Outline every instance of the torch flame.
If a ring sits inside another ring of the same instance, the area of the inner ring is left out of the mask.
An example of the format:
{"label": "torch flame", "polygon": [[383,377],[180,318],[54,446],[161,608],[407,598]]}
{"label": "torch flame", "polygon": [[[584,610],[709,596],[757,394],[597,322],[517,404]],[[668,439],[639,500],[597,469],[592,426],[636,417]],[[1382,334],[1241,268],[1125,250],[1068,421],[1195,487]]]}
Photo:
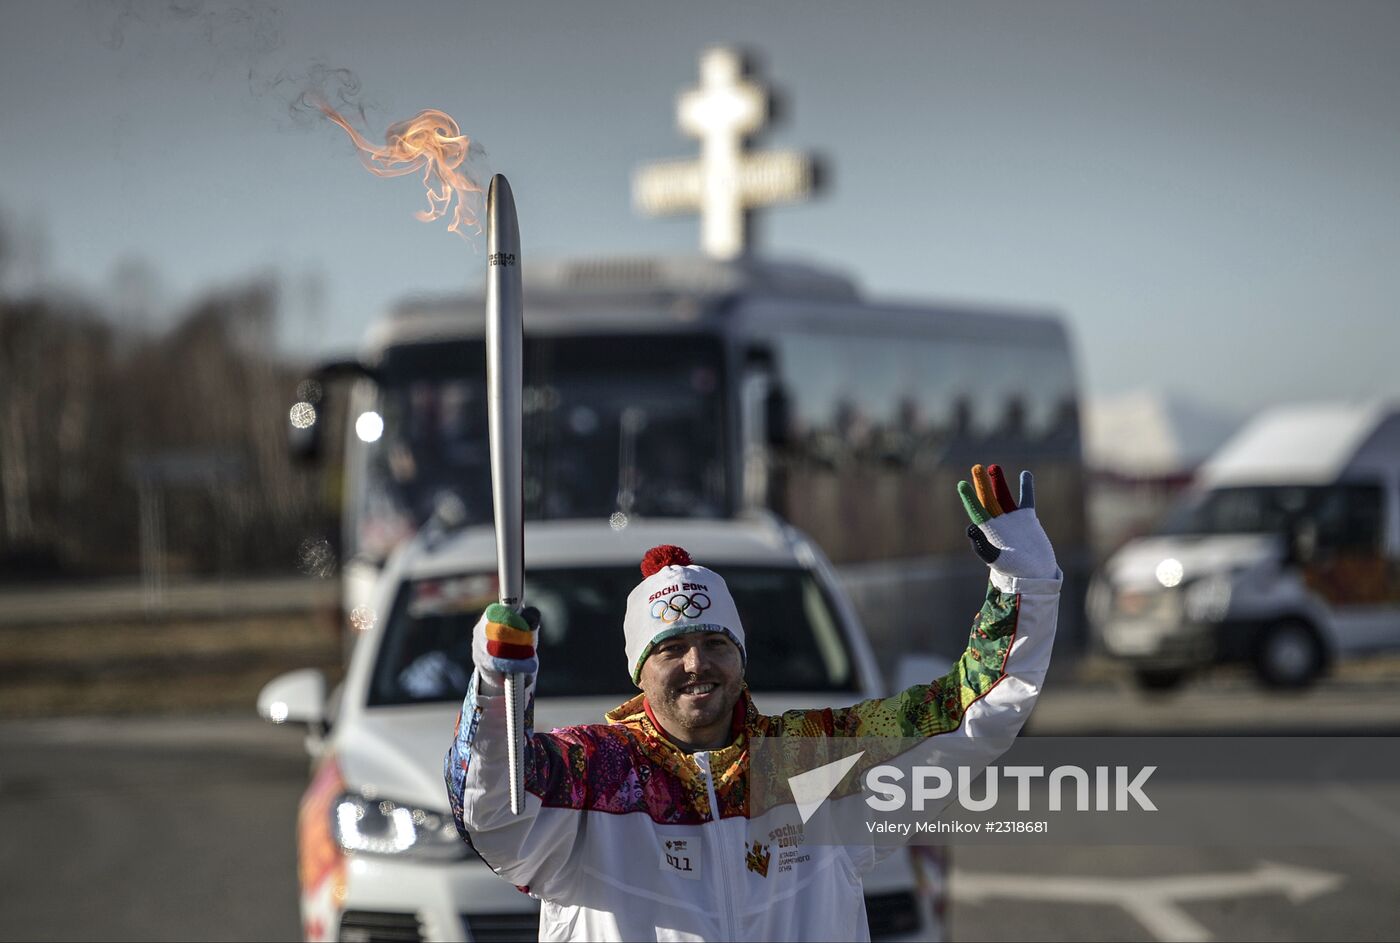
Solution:
{"label": "torch flame", "polygon": [[414,214],[417,219],[427,222],[450,216],[448,230],[466,238],[469,231],[479,234],[481,226],[477,216],[468,208],[467,201],[482,193],[482,188],[461,169],[468,159],[471,143],[454,119],[440,110],[427,109],[410,119],[393,124],[386,130],[386,143],[382,146],[373,145],[324,99],[315,96],[311,101],[323,114],[346,132],[358,150],[361,163],[371,172],[380,177],[398,177],[421,170],[429,208]]}

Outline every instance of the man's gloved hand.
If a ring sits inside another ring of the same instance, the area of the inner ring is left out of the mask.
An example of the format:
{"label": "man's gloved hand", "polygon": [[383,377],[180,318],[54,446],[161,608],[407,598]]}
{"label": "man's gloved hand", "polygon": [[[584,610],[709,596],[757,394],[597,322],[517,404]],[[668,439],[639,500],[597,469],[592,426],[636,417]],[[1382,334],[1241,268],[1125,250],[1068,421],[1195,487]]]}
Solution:
{"label": "man's gloved hand", "polygon": [[975,489],[965,481],[958,482],[958,492],[972,523],[966,531],[977,554],[996,570],[1008,576],[1031,579],[1054,578],[1060,574],[1052,546],[1035,513],[1033,477],[1029,471],[1022,471],[1020,478],[1020,501],[1013,501],[1000,465],[993,465],[985,469],[979,464],[972,467]]}
{"label": "man's gloved hand", "polygon": [[490,681],[500,684],[506,674],[537,674],[539,666],[536,652],[540,619],[539,611],[533,607],[526,607],[519,614],[498,602],[487,607],[473,629],[472,653],[475,666]]}

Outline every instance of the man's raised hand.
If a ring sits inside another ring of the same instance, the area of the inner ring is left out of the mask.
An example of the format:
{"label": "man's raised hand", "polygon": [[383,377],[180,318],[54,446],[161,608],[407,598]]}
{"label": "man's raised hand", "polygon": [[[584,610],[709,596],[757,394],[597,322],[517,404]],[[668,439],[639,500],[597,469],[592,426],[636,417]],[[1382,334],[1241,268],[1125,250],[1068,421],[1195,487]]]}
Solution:
{"label": "man's raised hand", "polygon": [[1020,478],[1020,499],[1013,500],[1000,465],[992,465],[986,468],[979,464],[972,467],[973,485],[964,480],[958,483],[958,493],[971,521],[967,533],[977,554],[994,569],[1009,576],[1031,579],[1059,577],[1059,571],[1051,544],[1035,514],[1033,477],[1029,471],[1022,471]]}
{"label": "man's raised hand", "polygon": [[540,613],[533,607],[527,607],[518,613],[498,602],[487,607],[473,629],[472,654],[475,665],[489,681],[502,684],[504,675],[513,674],[535,675],[539,667],[536,651],[539,631]]}

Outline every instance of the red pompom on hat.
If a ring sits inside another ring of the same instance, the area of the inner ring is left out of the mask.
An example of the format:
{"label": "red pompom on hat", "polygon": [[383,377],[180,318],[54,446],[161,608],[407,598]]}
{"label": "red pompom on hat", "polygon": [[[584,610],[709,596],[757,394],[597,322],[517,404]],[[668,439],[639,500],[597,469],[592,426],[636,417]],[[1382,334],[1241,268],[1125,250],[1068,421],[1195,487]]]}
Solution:
{"label": "red pompom on hat", "polygon": [[654,547],[647,551],[641,562],[640,567],[644,578],[648,578],[667,566],[675,565],[680,566],[689,566],[693,563],[687,551],[680,547],[672,545],[662,545]]}

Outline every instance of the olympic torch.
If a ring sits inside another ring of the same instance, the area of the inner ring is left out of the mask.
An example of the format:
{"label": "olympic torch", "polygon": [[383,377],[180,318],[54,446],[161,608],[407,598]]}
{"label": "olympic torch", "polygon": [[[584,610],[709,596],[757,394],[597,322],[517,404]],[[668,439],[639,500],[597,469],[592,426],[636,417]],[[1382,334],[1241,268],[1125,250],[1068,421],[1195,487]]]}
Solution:
{"label": "olympic torch", "polygon": [[[493,176],[487,196],[487,235],[486,330],[489,436],[500,604],[519,611],[523,595],[523,488],[522,481],[523,317],[519,229],[512,191],[504,175]],[[511,812],[520,815],[524,805],[525,744],[524,739],[524,677],[513,673],[505,676]]]}

